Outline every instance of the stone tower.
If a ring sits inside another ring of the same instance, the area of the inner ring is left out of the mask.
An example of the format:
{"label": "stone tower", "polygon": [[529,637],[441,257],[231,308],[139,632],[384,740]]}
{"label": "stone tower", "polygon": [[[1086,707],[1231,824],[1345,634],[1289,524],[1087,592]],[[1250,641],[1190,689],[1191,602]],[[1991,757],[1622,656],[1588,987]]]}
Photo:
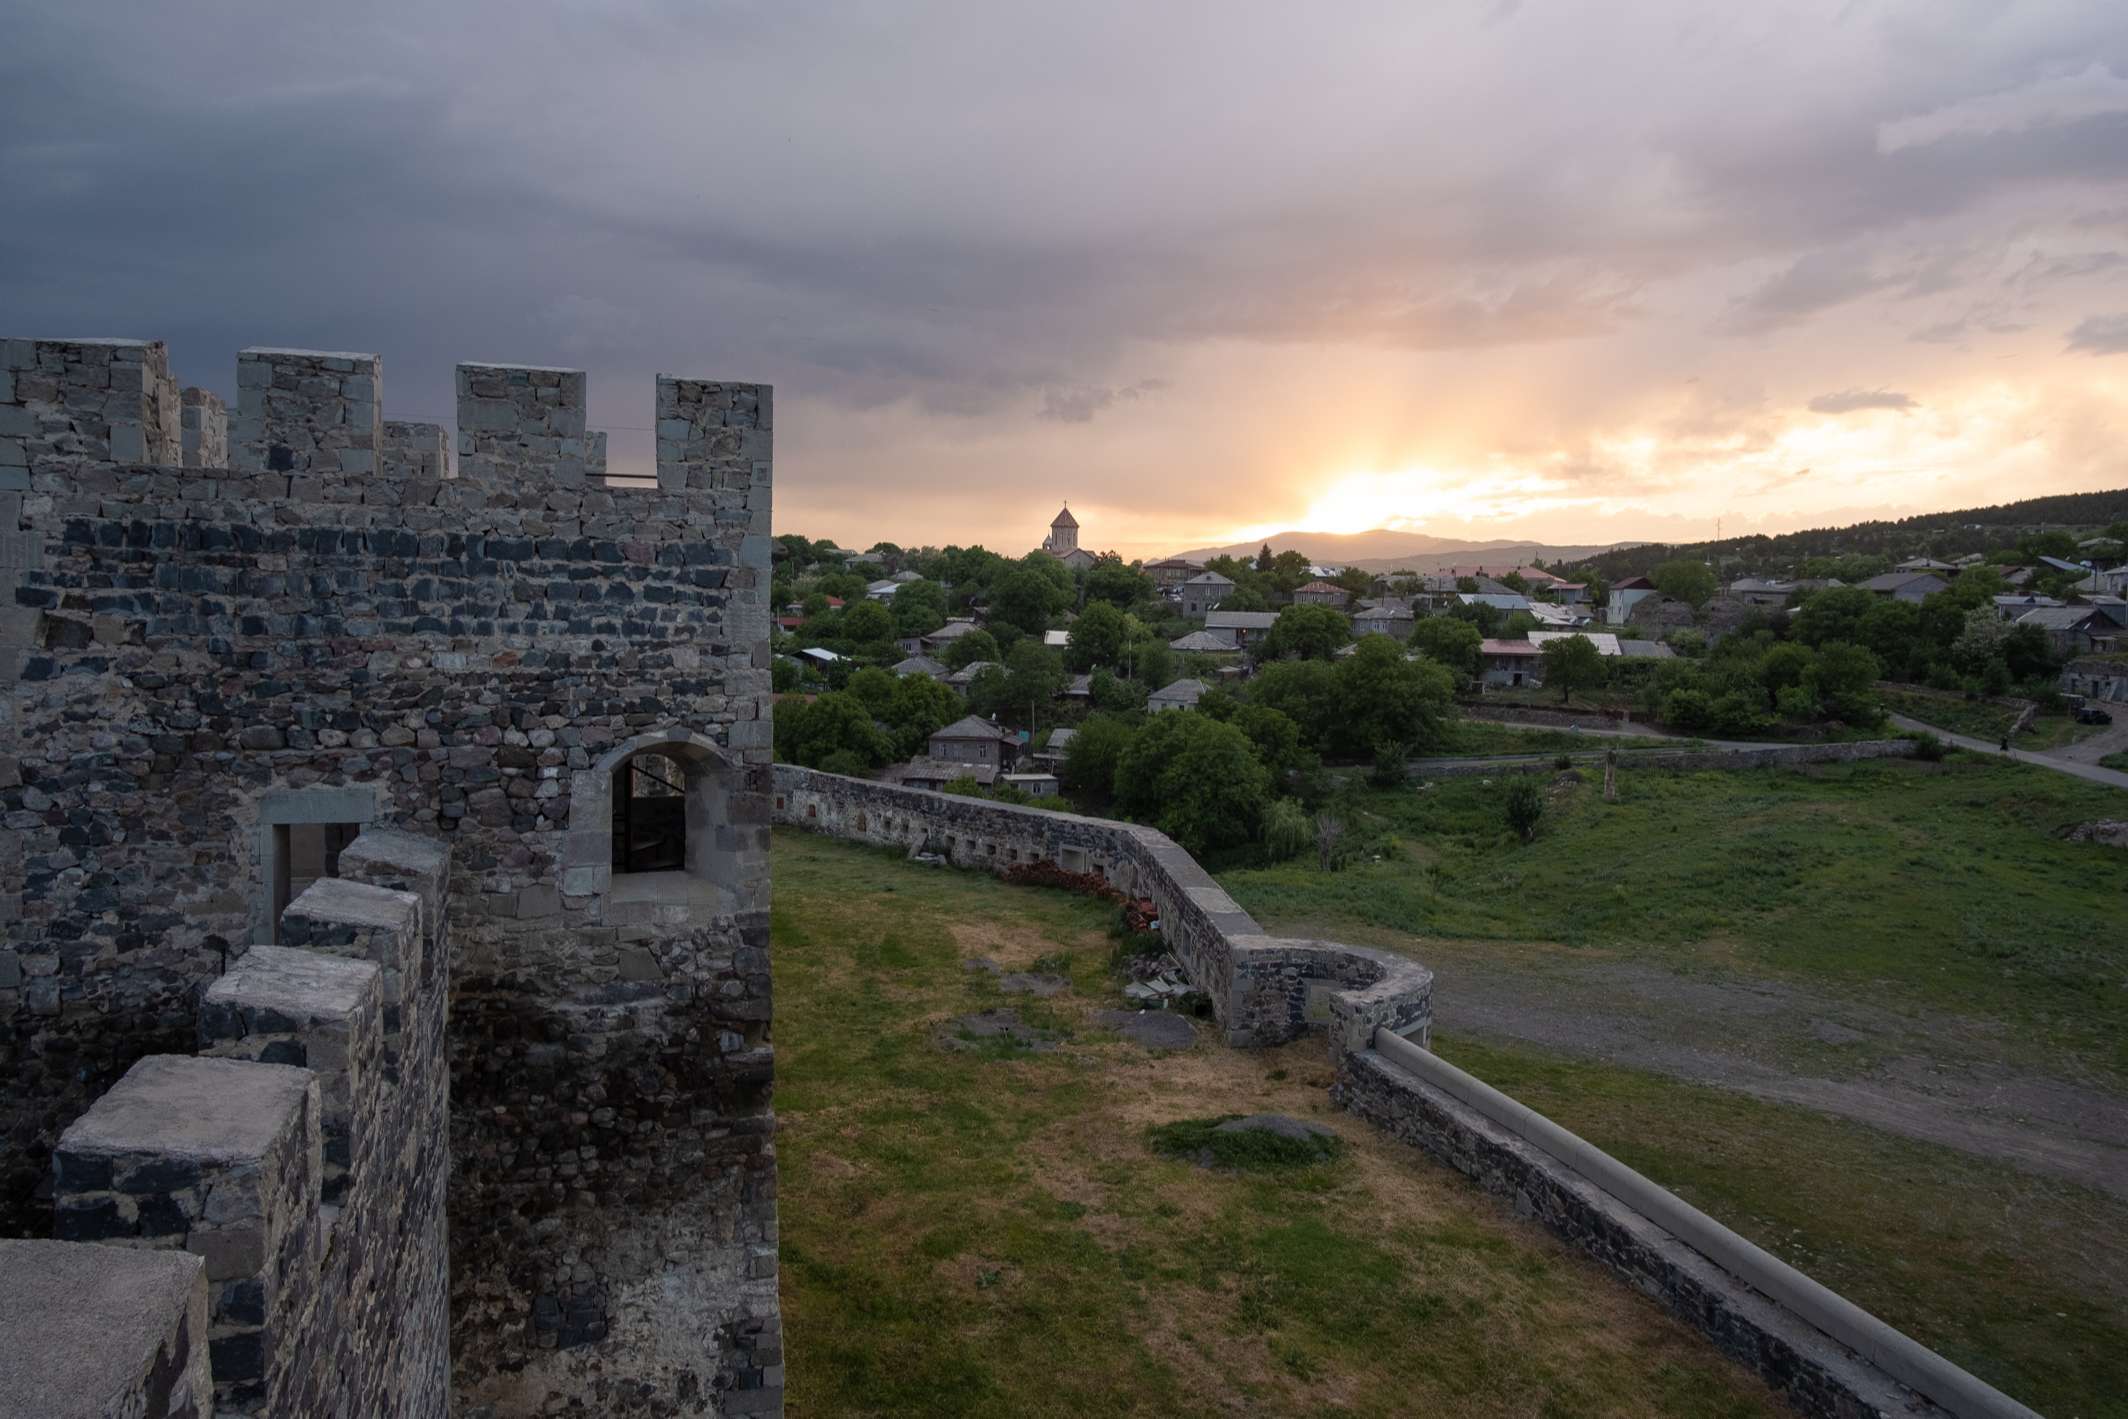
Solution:
{"label": "stone tower", "polygon": [[1078,544],[1078,522],[1070,512],[1067,504],[1052,521],[1048,538],[1043,545],[1045,550],[1055,555],[1061,556],[1076,549]]}

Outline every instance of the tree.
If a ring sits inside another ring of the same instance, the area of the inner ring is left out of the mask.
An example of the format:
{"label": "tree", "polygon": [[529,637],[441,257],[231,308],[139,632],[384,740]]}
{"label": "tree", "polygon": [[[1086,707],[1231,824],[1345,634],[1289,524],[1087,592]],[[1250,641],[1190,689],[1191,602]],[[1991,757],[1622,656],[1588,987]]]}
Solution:
{"label": "tree", "polygon": [[925,752],[931,734],[960,718],[966,711],[966,706],[953,689],[925,675],[908,675],[899,678],[883,718],[893,734],[898,757],[909,758]]}
{"label": "tree", "polygon": [[1133,736],[1133,731],[1124,721],[1110,714],[1098,713],[1091,716],[1079,726],[1065,752],[1061,776],[1064,786],[1074,792],[1105,802],[1113,794],[1116,765]]}
{"label": "tree", "polygon": [[897,688],[896,678],[887,671],[867,666],[854,672],[845,686],[846,692],[855,696],[875,719],[884,719],[888,716]]}
{"label": "tree", "polygon": [[1447,713],[1454,687],[1447,670],[1427,660],[1408,658],[1401,643],[1387,636],[1362,637],[1353,655],[1337,663],[1333,669],[1336,702],[1331,742],[1339,751],[1355,756],[1376,754],[1386,744],[1404,752],[1438,744],[1445,738]]}
{"label": "tree", "polygon": [[903,584],[893,598],[891,605],[897,634],[904,637],[916,637],[930,634],[946,623],[946,598],[944,588],[927,579]]}
{"label": "tree", "polygon": [[1545,810],[1545,799],[1541,788],[1528,776],[1515,776],[1506,785],[1503,803],[1505,817],[1510,827],[1524,843],[1533,841],[1539,823]]}
{"label": "tree", "polygon": [[1299,727],[1291,718],[1280,711],[1256,704],[1238,706],[1230,721],[1248,737],[1259,760],[1278,782],[1284,782],[1287,776],[1311,766],[1312,758],[1302,747]]}
{"label": "tree", "polygon": [[1540,649],[1545,682],[1559,690],[1563,702],[1570,703],[1574,691],[1599,687],[1606,679],[1606,668],[1597,646],[1587,636],[1579,634],[1545,641]]}
{"label": "tree", "polygon": [[960,669],[978,661],[998,661],[1002,655],[996,639],[989,631],[979,629],[963,635],[947,643],[940,653],[941,661],[953,669]]}
{"label": "tree", "polygon": [[1040,706],[1051,702],[1066,682],[1063,668],[1056,654],[1032,638],[1023,640],[1008,653],[1005,664],[1007,682],[1005,692],[1015,714],[1023,712],[1028,715],[1029,729],[1033,728]]}
{"label": "tree", "polygon": [[2007,626],[1991,606],[1976,607],[1967,613],[1962,627],[1951,648],[1951,659],[1960,671],[1976,678],[1984,676],[1992,665],[2000,663]]}
{"label": "tree", "polygon": [[1052,580],[1034,569],[1022,566],[1006,574],[993,589],[990,604],[993,619],[1011,625],[1032,636],[1039,636],[1047,629],[1052,616],[1063,604],[1063,594]]}
{"label": "tree", "polygon": [[1326,660],[1351,639],[1350,622],[1344,614],[1328,606],[1297,603],[1282,610],[1263,640],[1259,658],[1272,660],[1292,658]]}
{"label": "tree", "polygon": [[1279,798],[1272,802],[1264,815],[1262,837],[1265,859],[1274,863],[1289,860],[1308,850],[1315,838],[1314,826],[1304,808],[1292,798]]}
{"label": "tree", "polygon": [[1270,780],[1245,734],[1233,726],[1185,711],[1155,715],[1133,738],[1118,760],[1114,780],[1118,806],[1132,817],[1151,822],[1193,854],[1254,841],[1270,796]]}
{"label": "tree", "polygon": [[1089,697],[1094,709],[1113,712],[1123,712],[1143,708],[1147,693],[1146,688],[1137,682],[1120,678],[1107,669],[1098,669],[1089,676]]}
{"label": "tree", "polygon": [[862,600],[848,606],[843,613],[841,631],[843,638],[855,644],[867,644],[891,639],[895,630],[894,616],[884,604],[870,600]]}
{"label": "tree", "polygon": [[1411,641],[1412,647],[1465,680],[1474,679],[1479,673],[1483,637],[1475,625],[1451,616],[1436,615],[1419,618],[1415,623]]}
{"label": "tree", "polygon": [[1329,751],[1339,711],[1339,691],[1337,670],[1332,664],[1319,661],[1283,661],[1265,665],[1249,686],[1252,704],[1281,712],[1298,726],[1303,741],[1319,751]]}
{"label": "tree", "polygon": [[1883,716],[1873,688],[1882,671],[1875,657],[1863,647],[1845,642],[1830,642],[1820,647],[1806,684],[1827,713],[1848,723],[1861,725],[1874,724]]}
{"label": "tree", "polygon": [[1068,635],[1066,660],[1069,668],[1080,673],[1117,665],[1122,661],[1128,634],[1127,617],[1108,601],[1090,600],[1073,624]]}
{"label": "tree", "polygon": [[1085,584],[1085,591],[1089,608],[1094,602],[1103,602],[1125,611],[1136,605],[1153,598],[1155,590],[1151,579],[1135,568],[1116,561],[1103,560],[1088,571]]}
{"label": "tree", "polygon": [[[1866,590],[1850,586],[1823,589],[1811,595],[1799,606],[1791,618],[1791,633],[1803,644],[1815,647],[1832,640],[1857,641],[1863,621],[1879,603],[1878,598]],[[1918,622],[1918,608],[1914,614]]]}
{"label": "tree", "polygon": [[1678,558],[1656,567],[1651,579],[1662,594],[1687,605],[1698,611],[1712,598],[1717,588],[1714,572],[1703,563],[1689,558]]}
{"label": "tree", "polygon": [[[880,766],[892,759],[893,746],[877,727],[862,700],[845,690],[824,694],[807,704],[791,706],[776,717],[777,754],[788,762],[846,772],[853,763],[858,771]],[[832,760],[844,766],[838,769],[831,766]]]}
{"label": "tree", "polygon": [[1217,609],[1229,611],[1267,611],[1270,605],[1263,593],[1254,586],[1241,584],[1222,598]]}
{"label": "tree", "polygon": [[[1813,662],[1813,655],[1808,648],[1792,642],[1773,645],[1759,658],[1756,676],[1764,687],[1770,703],[1779,708],[1783,691],[1802,686]],[[1793,715],[1784,710],[1784,717],[1808,717]]]}

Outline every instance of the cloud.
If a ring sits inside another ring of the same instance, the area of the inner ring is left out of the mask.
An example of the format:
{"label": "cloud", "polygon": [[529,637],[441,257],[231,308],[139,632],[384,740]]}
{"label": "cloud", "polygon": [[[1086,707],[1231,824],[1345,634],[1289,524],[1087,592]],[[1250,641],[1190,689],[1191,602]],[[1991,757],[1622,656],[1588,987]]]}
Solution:
{"label": "cloud", "polygon": [[1043,390],[1043,401],[1037,417],[1048,420],[1071,423],[1085,423],[1120,400],[1133,402],[1166,388],[1166,380],[1146,379],[1120,388],[1082,385],[1052,386]]}
{"label": "cloud", "polygon": [[1995,92],[1963,99],[1926,112],[1880,124],[1877,129],[1877,151],[1888,154],[1949,139],[1986,137],[2006,133],[2019,133],[2128,112],[2128,80],[2117,76],[2104,64],[2095,61],[2076,74],[2052,76]]}
{"label": "cloud", "polygon": [[1759,335],[1797,323],[1819,313],[1896,284],[1898,277],[1877,272],[1866,253],[1854,250],[1827,250],[1808,252],[1734,302],[1717,327],[1733,335]]}
{"label": "cloud", "polygon": [[2096,355],[2128,353],[2128,314],[2089,317],[2082,321],[2069,332],[2067,349]]}
{"label": "cloud", "polygon": [[1858,388],[1818,395],[1809,400],[1808,407],[1814,413],[1835,415],[1868,410],[1890,410],[1904,412],[1918,407],[1918,402],[1906,393],[1885,389],[1867,390]]}

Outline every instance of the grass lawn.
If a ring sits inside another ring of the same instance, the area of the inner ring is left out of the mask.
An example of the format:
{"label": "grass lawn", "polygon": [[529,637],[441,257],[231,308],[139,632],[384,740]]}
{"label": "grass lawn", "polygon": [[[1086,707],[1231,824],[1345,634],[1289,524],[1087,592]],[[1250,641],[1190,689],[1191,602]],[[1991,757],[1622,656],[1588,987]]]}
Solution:
{"label": "grass lawn", "polygon": [[2076,823],[2128,813],[2121,791],[1978,755],[1935,763],[1878,761],[1803,770],[1620,774],[1621,801],[1605,805],[1593,781],[1554,797],[1532,846],[1512,842],[1502,816],[1505,780],[1448,780],[1424,789],[1360,790],[1361,830],[1380,835],[1374,859],[1328,875],[1303,862],[1220,873],[1222,884],[1271,929],[1335,936],[1344,923],[1410,935],[1506,943],[1553,942],[1685,972],[1765,974],[1906,1010],[1926,1008],[1997,1025],[2029,1047],[2128,1077],[2128,944],[2118,931],[2124,866],[2118,848],[2063,842],[2056,833]]}
{"label": "grass lawn", "polygon": [[1992,741],[1999,740],[2022,711],[2024,704],[1981,698],[1968,699],[1957,695],[1914,689],[1887,689],[1880,690],[1880,698],[1887,709],[1948,731]]}
{"label": "grass lawn", "polygon": [[2128,1204],[2074,1185],[2038,1178],[1967,1154],[1905,1140],[1816,1113],[1609,1065],[1566,1060],[1532,1049],[1437,1037],[1438,1052],[1649,1175],[1802,1270],[2045,1414],[2091,1416],[2128,1414]]}
{"label": "grass lawn", "polygon": [[[1784,1412],[1756,1382],[1646,1300],[1449,1172],[1330,1107],[1319,1040],[1268,1051],[1234,1051],[1203,1038],[1189,1051],[1155,1055],[1095,1027],[1090,1011],[1115,1003],[1107,973],[1109,908],[1084,898],[904,863],[895,856],[779,829],[773,852],[782,1283],[793,1415],[1243,1415],[1770,1416]],[[1158,1126],[1266,1110],[1324,1122],[1343,1140],[1327,1160],[1222,1173],[1168,1156]],[[942,1048],[948,1018],[1006,1004],[1058,1039],[1055,1050]],[[972,956],[1067,973],[1072,990],[1046,1000],[1000,996],[994,975],[961,965]]]}
{"label": "grass lawn", "polygon": [[2102,731],[2107,726],[2078,723],[2069,713],[2037,715],[2016,740],[2016,748],[2042,751],[2063,747]]}
{"label": "grass lawn", "polygon": [[1613,746],[1622,752],[1703,747],[1702,740],[1579,734],[1567,730],[1479,720],[1465,717],[1454,722],[1449,742],[1437,750],[1429,750],[1427,757],[1438,757],[1599,752]]}
{"label": "grass lawn", "polygon": [[2100,766],[2122,772],[2128,772],[2128,751],[2123,751],[2106,755],[2098,760]]}

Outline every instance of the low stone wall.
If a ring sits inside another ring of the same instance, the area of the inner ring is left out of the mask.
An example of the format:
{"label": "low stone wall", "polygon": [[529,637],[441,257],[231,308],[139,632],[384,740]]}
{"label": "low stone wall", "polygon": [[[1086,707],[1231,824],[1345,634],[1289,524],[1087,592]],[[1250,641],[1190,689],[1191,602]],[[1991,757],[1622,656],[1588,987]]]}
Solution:
{"label": "low stone wall", "polygon": [[1269,936],[1183,849],[1157,830],[1131,824],[900,787],[785,765],[775,766],[773,820],[851,841],[938,852],[955,866],[1002,873],[1022,864],[1049,862],[1070,871],[1096,873],[1130,895],[1152,899],[1158,907],[1163,935],[1195,985],[1209,996],[1228,1045],[1245,1046],[1281,1043],[1318,1027],[1329,1030],[1335,1049],[1364,1048],[1378,1024],[1423,1041],[1431,1031],[1431,970],[1394,954],[1328,942]]}
{"label": "low stone wall", "polygon": [[[1636,750],[1620,753],[1619,767],[1684,772],[1760,768],[1912,757],[1919,747],[1914,740],[1896,739],[1711,750]],[[1410,776],[1421,779],[1494,776],[1499,774],[1551,772],[1556,766],[1556,754],[1524,759],[1413,764]],[[1575,751],[1569,755],[1577,764],[1602,763],[1603,750]]]}
{"label": "low stone wall", "polygon": [[1585,727],[1597,722],[1627,722],[1632,718],[1628,711],[1585,707],[1578,710],[1567,708],[1556,709],[1495,703],[1480,698],[1459,700],[1458,707],[1466,717],[1477,721],[1560,728]]}
{"label": "low stone wall", "polygon": [[1939,1416],[1948,1413],[1724,1270],[1553,1157],[1369,1048],[1341,1054],[1333,1096],[1343,1107],[1463,1173],[1658,1301],[1750,1370],[1800,1413],[1831,1419],[1853,1419],[1857,1416]]}

